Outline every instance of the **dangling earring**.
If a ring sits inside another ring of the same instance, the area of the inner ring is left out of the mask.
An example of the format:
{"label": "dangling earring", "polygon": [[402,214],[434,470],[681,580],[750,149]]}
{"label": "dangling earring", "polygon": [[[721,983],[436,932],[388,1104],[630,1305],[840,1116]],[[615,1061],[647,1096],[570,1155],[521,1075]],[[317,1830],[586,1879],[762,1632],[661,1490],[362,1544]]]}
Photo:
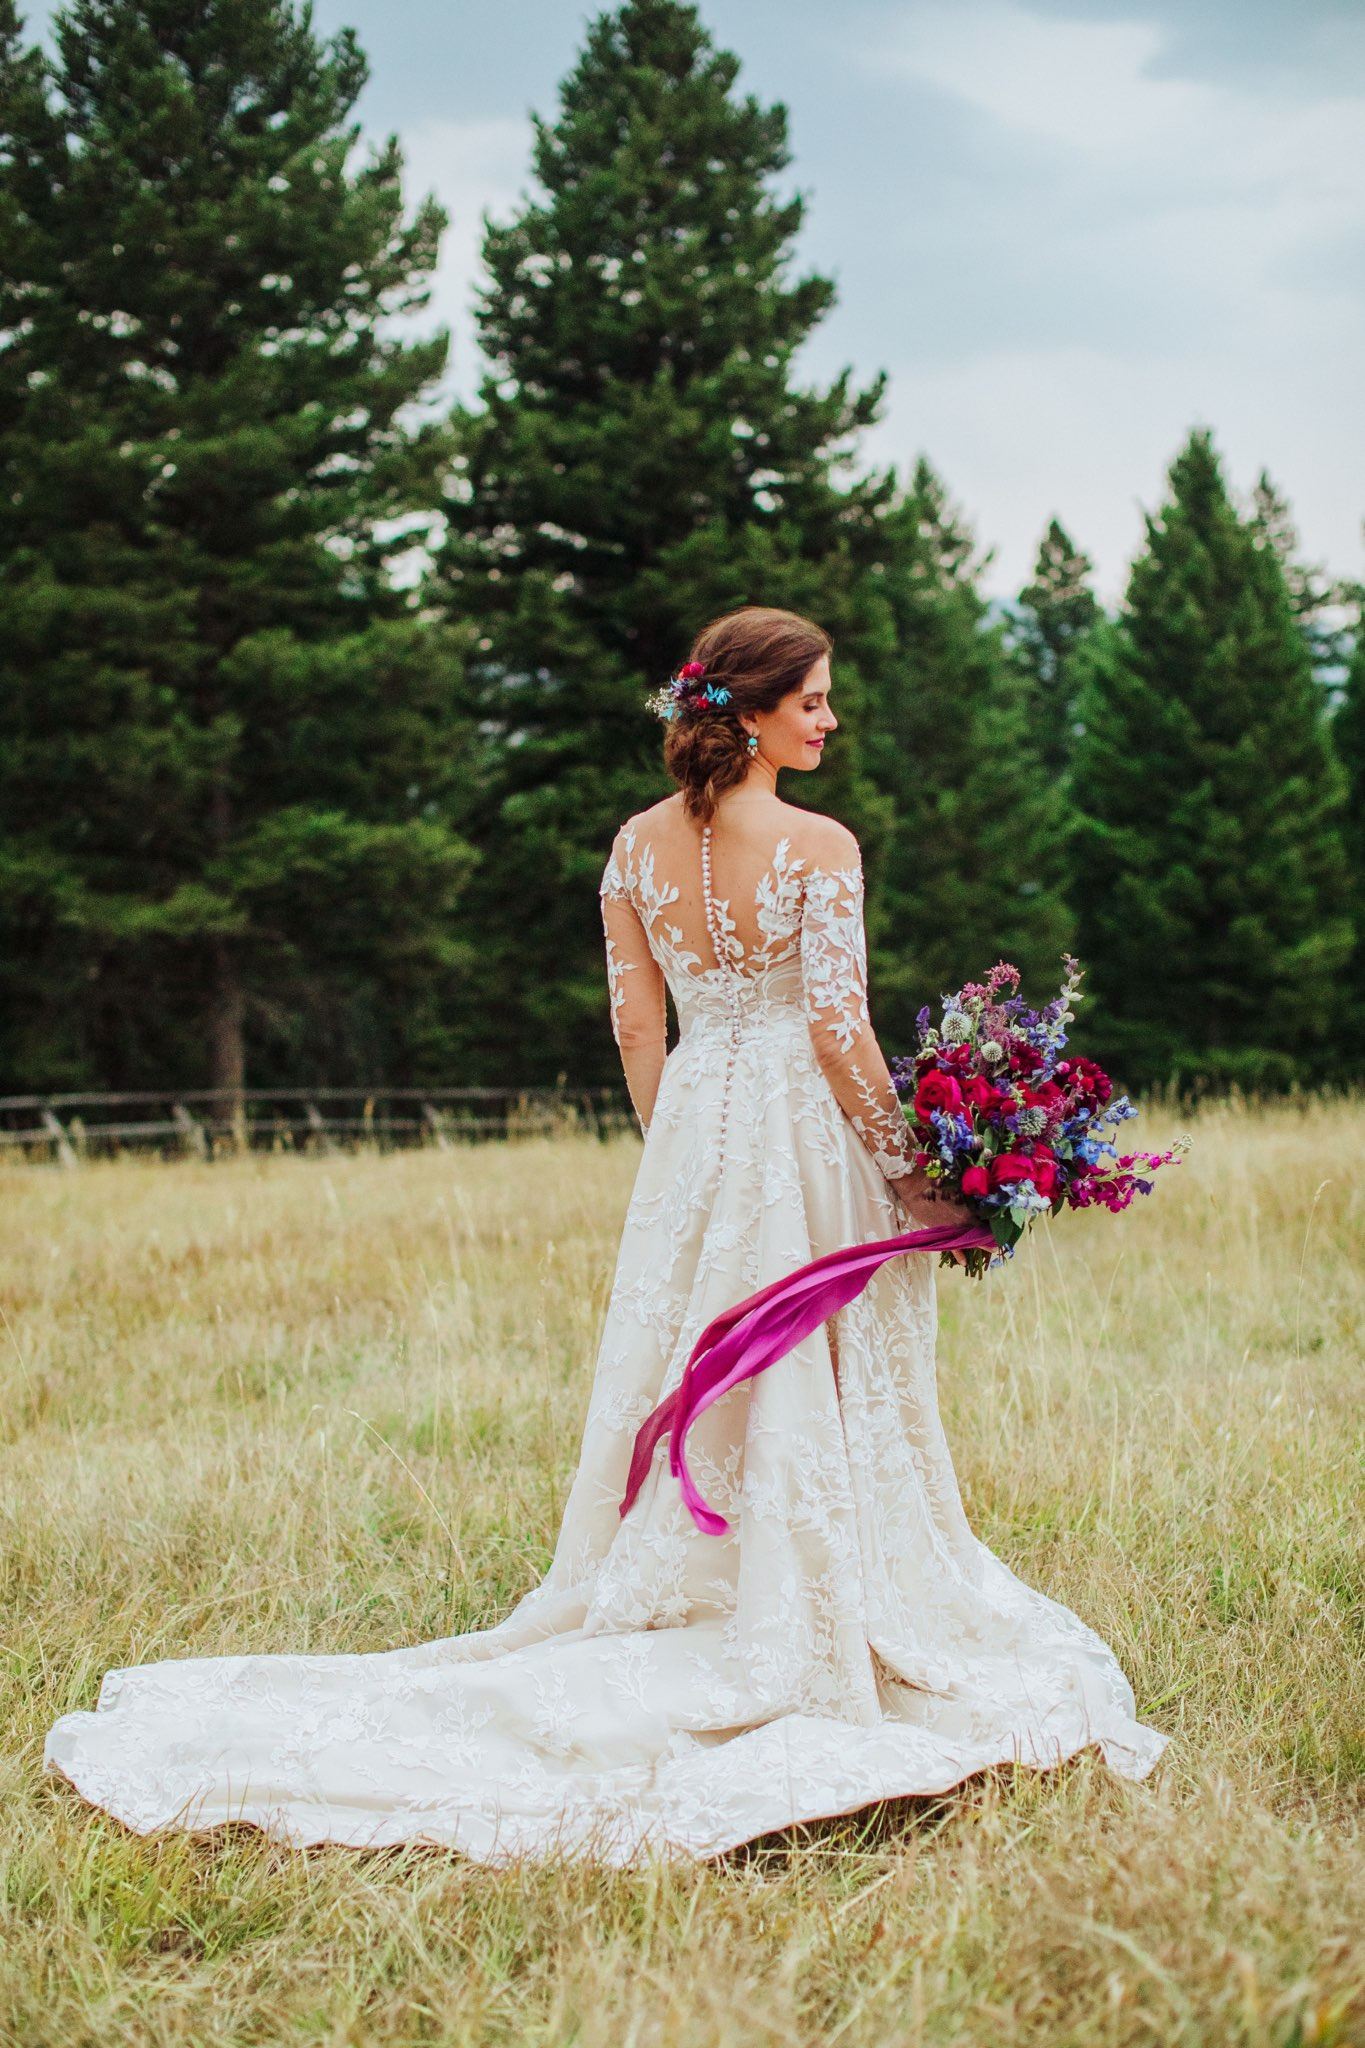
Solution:
{"label": "dangling earring", "polygon": [[759,742],[757,734],[751,732],[748,736],[747,743],[749,753],[751,757],[757,750]]}

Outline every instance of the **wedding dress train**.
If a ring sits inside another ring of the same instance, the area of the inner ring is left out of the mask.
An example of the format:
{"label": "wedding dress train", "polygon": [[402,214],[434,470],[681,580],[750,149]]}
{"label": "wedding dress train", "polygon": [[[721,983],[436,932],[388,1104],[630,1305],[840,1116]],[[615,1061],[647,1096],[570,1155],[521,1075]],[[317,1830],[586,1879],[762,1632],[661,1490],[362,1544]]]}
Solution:
{"label": "wedding dress train", "polygon": [[[46,1764],[136,1831],[249,1820],[289,1844],[442,1842],[486,1863],[555,1852],[626,1864],[652,1852],[707,1857],[775,1828],[902,1795],[934,1793],[1000,1761],[1049,1767],[1093,1744],[1113,1770],[1135,1780],[1150,1772],[1169,1738],[1138,1722],[1131,1688],[1108,1645],[1068,1609],[1019,1579],[970,1531],[940,1421],[935,1388],[936,1274],[932,1258],[907,1254],[884,1263],[864,1292],[766,1373],[718,1402],[692,1431],[691,1463],[704,1495],[731,1523],[721,1538],[695,1528],[661,1454],[629,1514],[619,1513],[635,1429],[679,1377],[698,1334],[717,1312],[822,1253],[906,1228],[887,1180],[908,1167],[905,1125],[867,1017],[861,867],[848,834],[823,856],[802,819],[774,845],[733,822],[702,845],[725,850],[730,894],[718,899],[687,849],[698,841],[671,799],[618,832],[601,883],[612,1027],[625,1057],[662,1066],[619,1247],[578,1464],[549,1571],[495,1628],[375,1654],[193,1657],[109,1672],[94,1711],[66,1714],[48,1734]],[[665,983],[679,1017],[678,1043],[663,1057]]]}

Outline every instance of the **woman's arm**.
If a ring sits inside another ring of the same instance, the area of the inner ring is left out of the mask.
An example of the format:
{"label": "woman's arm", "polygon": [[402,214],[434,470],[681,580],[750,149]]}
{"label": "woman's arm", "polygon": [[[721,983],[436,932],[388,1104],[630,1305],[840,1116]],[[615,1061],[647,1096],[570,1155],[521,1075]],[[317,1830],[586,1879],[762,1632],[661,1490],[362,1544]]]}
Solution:
{"label": "woman's arm", "polygon": [[611,1029],[620,1053],[628,1090],[643,1132],[647,1131],[653,1112],[665,1058],[666,1042],[665,982],[662,970],[650,949],[645,929],[628,891],[625,873],[626,854],[619,833],[600,882],[600,900],[606,950]]}
{"label": "woman's arm", "polygon": [[804,1003],[816,1057],[836,1097],[877,1166],[917,1226],[949,1221],[956,1209],[938,1200],[925,1200],[931,1183],[915,1162],[916,1147],[869,1016],[862,858],[856,837],[832,819],[821,819],[805,879],[800,946]]}

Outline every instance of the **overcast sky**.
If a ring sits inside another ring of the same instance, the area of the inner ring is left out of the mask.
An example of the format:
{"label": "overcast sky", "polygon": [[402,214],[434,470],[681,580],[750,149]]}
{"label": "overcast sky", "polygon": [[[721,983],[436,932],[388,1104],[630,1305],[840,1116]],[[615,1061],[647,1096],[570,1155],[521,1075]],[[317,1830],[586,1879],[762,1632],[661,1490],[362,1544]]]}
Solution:
{"label": "overcast sky", "polygon": [[[703,21],[742,61],[740,89],[788,106],[793,165],[784,182],[808,195],[801,259],[836,278],[840,300],[801,355],[805,375],[891,373],[885,419],[866,444],[873,459],[906,465],[926,453],[994,560],[982,580],[990,594],[1011,595],[1026,580],[1047,518],[1057,515],[1096,562],[1099,594],[1115,600],[1172,456],[1193,424],[1211,426],[1234,492],[1246,495],[1263,465],[1292,503],[1307,555],[1338,574],[1365,575],[1365,0],[840,0],[701,0]],[[359,112],[376,135],[396,131],[405,145],[412,193],[435,189],[450,214],[435,309],[454,329],[452,389],[472,395],[479,371],[468,307],[483,208],[505,216],[529,179],[529,109],[549,115],[595,7],[575,0],[315,0],[318,28],[355,27],[373,69]]]}

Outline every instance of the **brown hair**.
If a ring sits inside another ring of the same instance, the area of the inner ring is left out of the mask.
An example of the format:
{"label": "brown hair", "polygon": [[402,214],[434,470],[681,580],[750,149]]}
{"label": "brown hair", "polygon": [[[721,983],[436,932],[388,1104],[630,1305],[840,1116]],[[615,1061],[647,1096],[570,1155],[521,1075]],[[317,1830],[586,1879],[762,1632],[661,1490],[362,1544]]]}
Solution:
{"label": "brown hair", "polygon": [[771,710],[790,692],[800,688],[813,665],[833,650],[833,639],[822,627],[794,612],[766,606],[746,606],[712,620],[695,638],[688,660],[705,663],[705,681],[729,690],[729,701],[721,705],[684,705],[668,723],[664,743],[664,765],[681,789],[686,814],[704,824],[714,815],[720,794],[746,780],[750,752],[739,714]]}

